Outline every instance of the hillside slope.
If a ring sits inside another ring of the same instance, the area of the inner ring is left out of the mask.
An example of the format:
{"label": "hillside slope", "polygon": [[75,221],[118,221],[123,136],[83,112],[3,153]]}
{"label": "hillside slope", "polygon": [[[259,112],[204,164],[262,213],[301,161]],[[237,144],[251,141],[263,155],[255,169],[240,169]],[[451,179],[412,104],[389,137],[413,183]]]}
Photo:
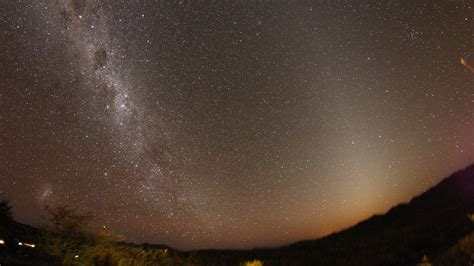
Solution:
{"label": "hillside slope", "polygon": [[[158,245],[137,245],[122,243],[104,243],[87,240],[74,240],[83,249],[81,255],[94,250],[94,262],[100,257],[95,253],[99,252],[102,257],[100,265],[116,265],[115,262],[140,263],[147,265],[163,264],[172,265],[239,265],[243,262],[258,259],[266,265],[416,265],[425,254],[436,265],[472,265],[474,258],[474,224],[467,215],[474,212],[474,165],[463,170],[455,173],[424,193],[412,199],[409,203],[396,206],[383,215],[376,215],[347,229],[316,240],[302,241],[282,248],[246,250],[201,250],[190,252],[182,252]],[[51,255],[42,247],[41,236],[48,232],[10,220],[0,219],[0,237],[12,245],[0,248],[0,263],[11,265],[29,265],[33,262],[37,265],[60,265],[65,256]],[[17,241],[40,241],[33,251],[16,248]]]}
{"label": "hillside slope", "polygon": [[206,263],[218,265],[218,261],[234,265],[240,261],[259,259],[265,262],[265,265],[415,265],[425,255],[433,259],[473,231],[474,223],[469,220],[468,213],[474,213],[474,165],[463,170],[455,173],[424,193],[412,199],[409,203],[396,206],[383,215],[377,215],[359,223],[352,227],[317,240],[302,241],[289,246],[276,249],[263,249],[244,252],[240,251],[201,251],[201,255],[207,258]]}

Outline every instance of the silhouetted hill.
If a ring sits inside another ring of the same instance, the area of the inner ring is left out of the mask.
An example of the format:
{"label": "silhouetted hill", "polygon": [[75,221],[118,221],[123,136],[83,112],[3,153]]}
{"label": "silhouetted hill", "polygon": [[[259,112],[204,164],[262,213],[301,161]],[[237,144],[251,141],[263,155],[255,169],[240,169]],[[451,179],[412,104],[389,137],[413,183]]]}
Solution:
{"label": "silhouetted hill", "polygon": [[[192,265],[190,255],[181,255],[181,252],[163,245],[134,244],[121,242],[111,241],[98,234],[88,234],[73,236],[62,235],[45,229],[40,229],[16,222],[16,221],[2,217],[0,220],[0,240],[4,241],[0,246],[0,265],[104,265]],[[33,247],[25,244],[33,244]],[[23,246],[18,244],[23,242]]]}
{"label": "silhouetted hill", "polygon": [[[287,248],[292,252],[299,253],[306,251],[311,254],[311,260],[318,261],[326,260],[331,264],[356,264],[363,265],[369,260],[375,264],[409,265],[418,262],[423,255],[433,256],[445,249],[473,230],[473,224],[468,218],[467,214],[474,211],[474,165],[462,171],[456,173],[442,181],[437,185],[419,196],[414,198],[407,204],[402,204],[395,207],[382,216],[375,216],[339,233],[331,235],[320,240],[300,242]],[[308,252],[315,249],[319,252]]]}
{"label": "silhouetted hill", "polygon": [[[265,265],[416,265],[425,254],[436,265],[472,265],[474,261],[474,224],[467,215],[474,212],[474,165],[465,169],[453,174],[422,194],[412,199],[409,203],[396,206],[383,215],[376,215],[347,229],[316,240],[302,241],[285,247],[248,250],[202,250],[190,252],[181,252],[162,245],[139,245],[124,243],[109,243],[96,240],[59,238],[45,231],[7,219],[0,219],[0,239],[6,239],[9,245],[0,248],[0,264],[13,265],[61,265],[65,260],[64,255],[45,252],[48,239],[60,245],[72,245],[82,257],[89,254],[90,258],[81,262],[92,261],[97,265],[117,265],[122,262],[126,265],[163,265],[239,265],[243,262],[256,259],[263,261]],[[33,250],[16,247],[17,241],[38,241],[39,245]],[[43,250],[41,240],[45,246]]]}
{"label": "silhouetted hill", "polygon": [[4,242],[0,247],[0,265],[58,265],[58,260],[52,256],[49,255],[41,249],[27,247],[18,245],[18,243],[36,243],[38,238],[41,236],[42,230],[36,228],[31,226],[20,223],[2,216],[0,216],[0,239]]}
{"label": "silhouetted hill", "polygon": [[424,193],[414,198],[407,204],[401,204],[391,209],[384,215],[376,215],[347,229],[316,240],[302,241],[289,246],[276,249],[264,249],[245,252],[239,251],[232,252],[202,251],[203,257],[208,257],[207,264],[222,264],[225,259],[226,263],[235,265],[239,261],[258,259],[264,261],[266,265],[416,265],[425,254],[430,258],[435,258],[468,234],[473,232],[474,224],[468,217],[468,213],[474,213],[474,165],[455,173]]}

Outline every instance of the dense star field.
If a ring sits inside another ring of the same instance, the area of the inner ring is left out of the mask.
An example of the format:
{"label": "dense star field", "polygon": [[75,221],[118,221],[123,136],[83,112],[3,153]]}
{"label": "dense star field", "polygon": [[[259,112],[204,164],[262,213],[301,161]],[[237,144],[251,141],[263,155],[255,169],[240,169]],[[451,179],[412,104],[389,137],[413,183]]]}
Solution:
{"label": "dense star field", "polygon": [[380,212],[425,190],[453,171],[474,162],[474,75],[459,60],[474,64],[474,7],[472,1],[386,1],[378,4],[374,1],[193,1],[3,0],[0,4],[0,191],[13,202],[16,220],[35,225],[43,224],[43,204],[68,204],[96,212],[95,228],[107,228],[133,242],[163,243],[182,249],[207,248],[243,248],[280,245],[325,235]]}

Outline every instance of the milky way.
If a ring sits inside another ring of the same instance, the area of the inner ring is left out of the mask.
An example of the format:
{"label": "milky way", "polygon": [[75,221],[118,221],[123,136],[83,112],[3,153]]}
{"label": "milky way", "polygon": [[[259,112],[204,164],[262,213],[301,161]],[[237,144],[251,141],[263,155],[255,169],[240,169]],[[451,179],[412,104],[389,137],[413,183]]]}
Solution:
{"label": "milky way", "polygon": [[236,2],[54,0],[50,1],[3,1],[0,5],[0,60],[1,142],[0,191],[14,203],[14,215],[19,221],[36,225],[41,224],[44,204],[64,203],[95,211],[97,218],[90,229],[106,228],[134,242],[164,243],[180,248],[236,248],[287,244],[297,240],[313,238],[341,229],[421,193],[451,172],[474,162],[474,84],[472,71],[474,44],[473,6],[467,1],[448,1],[444,3],[378,3],[371,1],[317,1],[310,3],[260,1]]}
{"label": "milky way", "polygon": [[[114,140],[117,145],[117,152],[122,153],[121,157],[129,161],[133,167],[143,169],[145,173],[143,180],[139,180],[139,186],[131,189],[141,191],[136,194],[144,198],[151,194],[153,198],[160,202],[161,207],[167,206],[176,199],[170,194],[159,197],[161,193],[169,193],[179,184],[173,183],[170,172],[164,172],[159,161],[162,156],[150,159],[146,149],[152,145],[146,141],[152,139],[162,140],[158,133],[165,130],[164,135],[168,134],[167,129],[160,127],[152,127],[144,116],[146,110],[138,95],[133,94],[135,84],[127,81],[120,58],[126,57],[114,44],[110,32],[109,24],[113,24],[107,17],[107,11],[99,1],[61,1],[52,9],[63,18],[63,24],[69,38],[71,53],[77,52],[79,56],[79,64],[83,82],[82,85],[92,87],[92,97],[98,100],[98,105],[102,105],[105,116],[101,117],[105,123],[110,122],[111,134],[107,137]],[[155,186],[169,186],[164,189],[160,188],[155,192]],[[154,115],[165,115],[165,113],[159,113]],[[173,160],[170,156],[165,160]],[[160,154],[167,151],[159,150]],[[108,176],[107,170],[103,176]],[[158,131],[156,135],[151,131]],[[168,145],[165,140],[164,145]]]}

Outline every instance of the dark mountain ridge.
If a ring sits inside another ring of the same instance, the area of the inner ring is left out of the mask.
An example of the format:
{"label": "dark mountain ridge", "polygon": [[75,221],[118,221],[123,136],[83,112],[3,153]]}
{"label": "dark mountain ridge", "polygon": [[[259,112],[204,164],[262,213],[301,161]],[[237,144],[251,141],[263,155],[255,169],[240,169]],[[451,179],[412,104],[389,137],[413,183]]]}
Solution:
{"label": "dark mountain ridge", "polygon": [[[383,215],[376,215],[342,231],[314,240],[301,241],[287,246],[276,248],[262,248],[250,250],[202,250],[183,252],[161,245],[118,243],[114,249],[126,249],[133,253],[151,250],[163,250],[174,256],[170,265],[190,265],[184,262],[192,258],[192,265],[240,265],[244,261],[260,260],[266,265],[416,265],[424,255],[435,261],[448,250],[459,257],[459,250],[451,248],[461,241],[464,245],[462,252],[467,253],[461,264],[457,263],[441,264],[439,265],[471,265],[474,260],[474,224],[468,215],[474,213],[474,164],[444,179],[440,183],[406,203],[395,206]],[[42,230],[10,220],[0,220],[0,236],[14,244],[21,240],[26,241],[33,240],[43,234]],[[46,254],[39,247],[35,253],[0,253],[0,263],[3,255],[24,256],[16,261],[20,265],[28,265],[33,262],[38,265],[58,265],[59,258]],[[153,261],[145,265],[154,265]],[[38,263],[40,259],[43,263]]]}
{"label": "dark mountain ridge", "polygon": [[306,240],[285,247],[270,249],[258,249],[250,251],[227,251],[225,256],[221,251],[199,251],[209,258],[216,256],[216,260],[209,259],[207,263],[216,265],[223,262],[234,265],[245,257],[246,260],[257,259],[264,261],[266,265],[416,265],[425,254],[429,258],[435,257],[442,252],[473,231],[474,223],[470,221],[468,214],[474,213],[474,164],[444,179],[438,184],[420,195],[415,197],[408,203],[400,204],[392,208],[385,215],[376,215],[349,228],[316,240]]}
{"label": "dark mountain ridge", "polygon": [[455,215],[457,214],[462,216],[462,220],[468,221],[467,214],[474,211],[474,165],[471,166],[444,179],[438,184],[419,195],[413,198],[407,203],[400,204],[390,209],[386,214],[380,215],[375,215],[348,228],[316,240],[311,240],[301,241],[289,246],[295,247],[311,243],[315,241],[319,241],[349,232],[363,232],[367,229],[371,230],[375,226],[379,225],[390,226],[396,226],[404,223],[422,220],[426,220],[427,216],[434,218],[439,218],[451,212]]}

